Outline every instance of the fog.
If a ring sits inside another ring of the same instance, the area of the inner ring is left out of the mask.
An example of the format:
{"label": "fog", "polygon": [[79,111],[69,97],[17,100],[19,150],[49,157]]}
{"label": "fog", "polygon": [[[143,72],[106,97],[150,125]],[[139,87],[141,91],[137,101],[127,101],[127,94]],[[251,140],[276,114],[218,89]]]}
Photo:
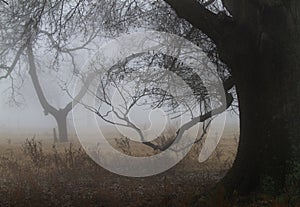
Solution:
{"label": "fog", "polygon": [[[24,74],[24,82],[19,89],[15,88],[17,104],[11,99],[12,91],[8,89],[11,84],[11,79],[2,79],[0,82],[0,92],[1,96],[0,105],[0,135],[5,134],[17,134],[21,135],[25,133],[29,133],[33,134],[40,133],[52,133],[53,128],[57,128],[56,121],[52,115],[45,116],[42,108],[39,102],[35,91],[27,70],[25,65],[22,69]],[[68,67],[67,63],[63,63],[61,70],[57,71],[50,70],[46,67],[43,69],[39,69],[38,73],[41,86],[49,103],[56,108],[64,108],[66,104],[73,100],[61,89],[62,83],[69,82],[74,82],[74,77],[70,76],[72,67]],[[151,116],[147,113],[143,114],[141,110],[137,110],[131,114],[131,116],[138,126],[152,126],[153,130],[161,131],[161,125],[165,125],[165,121],[160,113]],[[238,125],[238,116],[228,110],[226,113],[226,127],[231,131],[237,131]],[[82,111],[76,121],[86,126],[87,131],[90,122],[85,119],[86,113],[92,113],[88,111]],[[69,113],[67,121],[68,123],[68,129],[70,133],[75,133],[73,122],[72,113]],[[84,54],[79,54],[76,59],[76,63],[79,67],[84,65]],[[102,121],[98,122],[107,129],[110,125]],[[47,64],[47,60],[43,60],[43,64]],[[16,86],[21,83],[15,82]],[[14,81],[18,80],[17,76]]]}
{"label": "fog", "polygon": [[[2,132],[14,134],[31,133],[40,133],[47,132],[51,133],[53,128],[57,126],[55,120],[51,115],[45,116],[42,108],[38,100],[32,84],[30,80],[27,76],[21,89],[18,91],[22,97],[18,96],[18,101],[23,102],[19,105],[17,105],[13,102],[10,99],[11,92],[7,89],[10,85],[9,79],[0,81],[0,91],[1,95],[0,106],[0,131]],[[57,86],[57,82],[53,81],[53,75],[44,75],[41,79],[41,86],[48,86],[42,88],[46,90],[45,94],[48,99],[48,101],[56,107],[64,107],[71,99]],[[140,126],[144,124],[148,126],[151,121],[158,125],[162,123],[156,116],[150,118],[153,120],[149,120],[145,114],[142,115],[140,111],[136,113],[135,118],[136,122],[144,121],[146,123],[138,123]],[[227,111],[226,114],[226,123],[232,130],[236,130],[238,123],[238,117],[233,112]],[[73,128],[72,112],[68,114],[68,127],[71,132],[74,133]],[[92,112],[86,111],[87,114]],[[107,126],[107,124],[100,122],[101,123]]]}

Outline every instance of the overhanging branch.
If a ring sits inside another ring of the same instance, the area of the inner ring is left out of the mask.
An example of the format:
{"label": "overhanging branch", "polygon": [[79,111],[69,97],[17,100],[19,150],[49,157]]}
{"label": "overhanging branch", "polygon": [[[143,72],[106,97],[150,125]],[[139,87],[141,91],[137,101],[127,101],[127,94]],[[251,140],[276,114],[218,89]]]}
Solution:
{"label": "overhanging branch", "polygon": [[201,5],[198,1],[194,0],[163,0],[170,5],[172,9],[176,12],[179,17],[185,19],[195,27],[199,29],[208,36],[216,43],[222,42],[222,36],[230,34],[232,30],[233,25],[233,21],[231,17],[221,14],[215,14],[206,9],[204,5]]}
{"label": "overhanging branch", "polygon": [[154,144],[151,142],[143,142],[143,144],[148,146],[154,149],[154,150],[158,150],[163,151],[169,148],[175,141],[176,140],[181,139],[185,131],[191,128],[200,122],[203,122],[214,116],[222,113],[232,104],[233,100],[232,94],[228,93],[226,95],[226,106],[223,105],[204,114],[194,118],[190,121],[186,123],[176,131],[176,136],[164,145],[162,146]]}

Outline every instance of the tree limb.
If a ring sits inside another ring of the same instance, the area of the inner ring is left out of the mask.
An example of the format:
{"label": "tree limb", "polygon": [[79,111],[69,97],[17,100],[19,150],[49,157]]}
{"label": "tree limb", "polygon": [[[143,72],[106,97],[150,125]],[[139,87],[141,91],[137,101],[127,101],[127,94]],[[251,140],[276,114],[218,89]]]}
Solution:
{"label": "tree limb", "polygon": [[233,20],[231,17],[221,14],[221,18],[219,14],[215,14],[206,9],[206,8],[195,0],[164,0],[172,7],[179,17],[185,19],[195,27],[199,29],[208,36],[216,43],[222,42],[222,37],[225,33],[226,35],[230,34],[233,26]]}
{"label": "tree limb", "polygon": [[32,46],[30,43],[27,45],[27,49],[29,64],[29,73],[34,87],[40,103],[42,106],[44,110],[45,115],[49,115],[47,114],[49,113],[54,116],[56,116],[58,112],[53,106],[49,104],[45,96],[38,79],[37,72],[33,50]]}
{"label": "tree limb", "polygon": [[169,148],[177,139],[181,139],[185,131],[189,129],[195,125],[200,122],[203,122],[208,119],[214,116],[222,113],[232,104],[233,100],[232,94],[228,93],[226,95],[226,106],[221,106],[208,112],[203,115],[201,115],[192,119],[192,120],[184,124],[176,133],[176,137],[168,142],[163,146],[156,145],[150,142],[143,142],[143,144],[144,144],[151,147],[155,150],[159,149],[157,150],[163,151]]}
{"label": "tree limb", "polygon": [[67,114],[69,112],[77,105],[87,92],[89,88],[90,85],[95,77],[93,76],[96,74],[92,73],[89,73],[87,77],[84,81],[84,83],[77,95],[74,97],[72,97],[70,93],[66,90],[68,94],[73,100],[67,104],[63,110],[63,112]]}
{"label": "tree limb", "polygon": [[7,1],[3,0],[0,1],[4,3],[7,5],[9,5]]}
{"label": "tree limb", "polygon": [[11,66],[0,65],[0,68],[5,69],[7,71],[5,75],[1,76],[0,75],[0,80],[3,79],[5,79],[11,74],[19,60],[20,60],[20,58],[26,46],[25,44],[21,47],[20,47],[11,65]]}

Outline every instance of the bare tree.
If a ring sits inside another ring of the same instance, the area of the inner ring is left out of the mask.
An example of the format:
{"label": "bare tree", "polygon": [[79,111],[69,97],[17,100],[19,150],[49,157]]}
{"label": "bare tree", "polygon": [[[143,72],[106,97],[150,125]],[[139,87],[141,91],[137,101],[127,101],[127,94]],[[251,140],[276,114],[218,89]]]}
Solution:
{"label": "bare tree", "polygon": [[[134,3],[130,3],[126,1],[54,1],[11,1],[6,5],[2,6],[0,10],[1,14],[1,24],[0,28],[1,38],[0,80],[9,78],[12,84],[10,88],[12,93],[12,97],[15,101],[15,97],[17,89],[16,80],[22,80],[24,76],[24,71],[28,70],[32,82],[39,101],[44,110],[45,115],[51,114],[57,122],[60,141],[67,141],[67,116],[75,104],[72,104],[72,100],[62,108],[55,108],[46,97],[39,75],[40,70],[64,71],[65,74],[70,74],[70,78],[57,81],[63,90],[67,90],[69,83],[73,76],[77,76],[85,81],[81,76],[76,59],[79,53],[97,48],[93,45],[99,42],[100,37],[115,35],[119,32],[124,31],[131,20],[125,17],[132,17],[133,13]],[[84,87],[76,97],[77,100],[84,95]],[[125,12],[127,15],[120,15]]]}
{"label": "bare tree", "polygon": [[[114,125],[129,128],[135,131],[138,135],[141,143],[155,150],[163,151],[169,148],[176,140],[180,140],[185,132],[197,124],[203,122],[203,133],[196,142],[200,141],[206,132],[210,122],[209,119],[218,114],[223,112],[230,106],[233,101],[233,97],[230,92],[233,86],[233,81],[229,77],[223,84],[226,91],[226,105],[221,105],[218,107],[212,108],[210,104],[210,99],[209,95],[201,77],[195,71],[178,60],[178,58],[159,53],[141,53],[131,55],[111,68],[98,79],[99,86],[97,92],[94,92],[94,96],[99,100],[99,107],[96,108],[91,106],[85,105],[85,107],[98,115],[104,121]],[[147,142],[141,127],[137,126],[130,118],[130,113],[135,106],[147,106],[151,109],[159,108],[163,108],[174,118],[189,114],[191,118],[188,122],[184,123],[177,131],[174,137],[161,145],[159,138],[151,142]],[[113,94],[119,96],[120,102],[114,102],[112,92]],[[194,143],[190,143],[186,146],[182,146],[181,149],[172,149],[178,151],[186,148]],[[189,57],[184,57],[186,62]],[[202,64],[208,64],[207,61]]]}

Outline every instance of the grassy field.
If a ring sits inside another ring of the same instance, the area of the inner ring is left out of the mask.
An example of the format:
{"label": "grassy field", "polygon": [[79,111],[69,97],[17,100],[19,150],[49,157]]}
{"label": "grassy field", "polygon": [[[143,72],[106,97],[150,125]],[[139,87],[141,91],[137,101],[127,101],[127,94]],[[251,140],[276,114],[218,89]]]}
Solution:
{"label": "grassy field", "polygon": [[0,206],[186,206],[192,201],[194,196],[206,190],[219,180],[230,166],[233,161],[236,147],[233,139],[223,139],[213,156],[206,163],[199,163],[197,159],[197,148],[193,149],[181,162],[171,169],[161,174],[144,178],[134,178],[119,176],[108,171],[100,167],[90,159],[74,137],[71,142],[53,144],[51,139],[38,136],[26,140],[19,138],[1,139],[0,150]]}
{"label": "grassy field", "polygon": [[[183,160],[174,167],[167,171],[161,174],[149,177],[141,178],[133,178],[116,175],[100,167],[89,158],[78,142],[75,137],[69,143],[59,143],[53,144],[51,139],[46,139],[42,137],[36,137],[25,140],[19,139],[1,139],[0,150],[0,206],[132,206],[190,206],[196,196],[208,191],[217,182],[224,176],[226,172],[231,166],[235,156],[237,145],[236,139],[230,138],[226,138],[222,139],[213,155],[205,163],[199,163],[197,159],[199,151],[199,146],[195,146]],[[230,204],[222,198],[222,191],[206,201],[204,206],[242,206],[235,204]],[[263,201],[249,206],[269,206],[270,202],[263,198]]]}

